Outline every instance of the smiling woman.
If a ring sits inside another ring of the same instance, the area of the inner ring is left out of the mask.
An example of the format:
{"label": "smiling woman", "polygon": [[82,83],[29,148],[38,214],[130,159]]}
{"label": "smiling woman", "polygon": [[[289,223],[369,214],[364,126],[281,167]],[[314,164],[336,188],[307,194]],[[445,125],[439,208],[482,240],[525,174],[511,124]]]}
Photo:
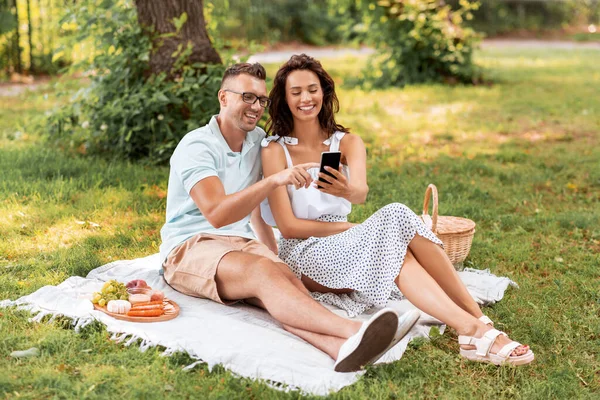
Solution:
{"label": "smiling woman", "polygon": [[310,291],[333,294],[321,300],[346,310],[352,317],[373,307],[384,307],[391,298],[405,297],[419,309],[453,327],[459,333],[460,354],[467,359],[495,364],[506,363],[517,365],[530,363],[535,356],[528,346],[511,340],[502,332],[493,329],[493,322],[483,314],[460,279],[448,257],[441,247],[442,243],[414,212],[403,204],[395,203],[383,207],[361,224],[347,223],[352,204],[364,203],[368,189],[366,178],[366,150],[361,138],[335,122],[334,115],[339,109],[334,82],[317,60],[303,54],[294,56],[277,71],[270,97],[272,102],[269,128],[276,134],[262,142],[263,173],[266,178],[298,164],[317,160],[323,151],[342,152],[341,170],[325,167],[335,179],[313,169],[308,171],[314,180],[320,178],[319,186],[276,188],[270,195],[261,213],[280,229],[283,237],[279,243],[279,256]]}

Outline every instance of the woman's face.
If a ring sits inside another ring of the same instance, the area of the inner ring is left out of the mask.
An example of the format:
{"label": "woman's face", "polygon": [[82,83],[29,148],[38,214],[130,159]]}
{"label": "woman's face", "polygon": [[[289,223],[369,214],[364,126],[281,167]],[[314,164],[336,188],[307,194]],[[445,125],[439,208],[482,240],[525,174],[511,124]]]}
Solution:
{"label": "woman's face", "polygon": [[305,121],[317,118],[323,103],[323,93],[318,76],[313,72],[309,70],[295,70],[288,75],[286,83],[286,100],[294,120]]}

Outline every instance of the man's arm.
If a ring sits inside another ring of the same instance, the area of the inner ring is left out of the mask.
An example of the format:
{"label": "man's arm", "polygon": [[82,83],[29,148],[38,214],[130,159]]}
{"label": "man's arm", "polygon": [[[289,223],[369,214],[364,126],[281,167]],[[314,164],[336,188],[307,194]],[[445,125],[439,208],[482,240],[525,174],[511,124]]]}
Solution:
{"label": "man's arm", "polygon": [[246,217],[276,188],[283,185],[294,184],[297,188],[309,186],[312,180],[306,170],[319,164],[309,163],[299,165],[263,179],[247,188],[235,193],[227,195],[220,179],[215,176],[205,178],[196,183],[190,191],[190,195],[201,212],[213,227],[218,228],[234,223]]}

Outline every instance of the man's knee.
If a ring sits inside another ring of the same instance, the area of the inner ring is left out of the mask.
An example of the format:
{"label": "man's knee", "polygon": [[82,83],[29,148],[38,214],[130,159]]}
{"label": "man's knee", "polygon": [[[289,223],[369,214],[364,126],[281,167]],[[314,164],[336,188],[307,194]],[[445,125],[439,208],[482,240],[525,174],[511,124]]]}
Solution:
{"label": "man's knee", "polygon": [[294,273],[291,270],[288,265],[285,264],[280,262],[275,262],[276,265],[284,274],[286,276],[291,280],[293,279],[298,280],[298,279]]}
{"label": "man's knee", "polygon": [[247,266],[246,273],[249,279],[256,279],[260,282],[262,280],[268,280],[284,278],[288,277],[284,271],[279,267],[277,263],[267,258],[262,257],[253,261],[251,264]]}

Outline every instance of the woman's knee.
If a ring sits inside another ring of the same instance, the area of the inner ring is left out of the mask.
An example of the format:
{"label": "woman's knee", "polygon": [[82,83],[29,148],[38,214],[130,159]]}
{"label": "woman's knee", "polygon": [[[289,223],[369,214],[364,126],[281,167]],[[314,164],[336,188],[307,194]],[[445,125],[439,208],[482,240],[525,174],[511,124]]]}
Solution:
{"label": "woman's knee", "polygon": [[407,262],[416,262],[416,259],[413,253],[409,247],[407,247],[404,261],[405,265]]}
{"label": "woman's knee", "polygon": [[409,248],[408,247],[403,261],[402,266],[397,277],[395,281],[398,286],[400,283],[400,276],[405,277],[413,274],[415,270],[423,268],[418,262]]}
{"label": "woman's knee", "polygon": [[381,210],[386,213],[390,214],[394,216],[399,215],[404,215],[408,213],[413,214],[415,213],[409,208],[405,205],[401,203],[395,202],[396,203],[391,203],[383,207]]}

